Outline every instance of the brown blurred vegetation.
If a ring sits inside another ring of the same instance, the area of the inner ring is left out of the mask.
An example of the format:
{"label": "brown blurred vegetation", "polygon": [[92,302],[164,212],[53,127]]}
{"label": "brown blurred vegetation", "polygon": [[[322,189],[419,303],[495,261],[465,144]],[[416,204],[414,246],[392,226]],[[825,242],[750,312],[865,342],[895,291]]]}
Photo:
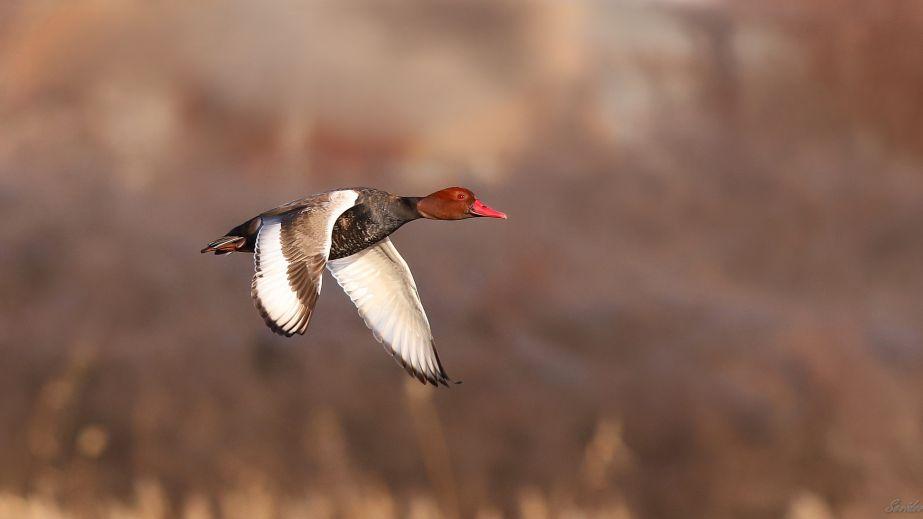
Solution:
{"label": "brown blurred vegetation", "polygon": [[[916,0],[799,2],[426,0],[142,2],[13,0],[0,6],[0,517],[500,517],[872,517],[894,499],[923,499],[923,171],[923,4]],[[199,256],[200,245],[257,212],[302,195],[338,186],[367,185],[411,195],[463,184],[512,217],[507,222],[412,223],[394,236],[417,278],[447,370],[466,384],[445,391],[415,386],[371,338],[347,300],[329,279],[308,335],[287,340],[269,334],[249,302],[250,258]]]}

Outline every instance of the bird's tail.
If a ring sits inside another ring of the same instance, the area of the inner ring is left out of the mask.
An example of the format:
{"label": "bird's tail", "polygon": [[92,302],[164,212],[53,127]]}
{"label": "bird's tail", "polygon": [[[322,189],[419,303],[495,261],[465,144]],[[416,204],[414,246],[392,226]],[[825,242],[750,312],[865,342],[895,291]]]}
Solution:
{"label": "bird's tail", "polygon": [[217,255],[229,254],[229,253],[238,251],[246,244],[247,240],[245,237],[235,236],[224,236],[209,243],[205,248],[201,250],[201,253],[213,252]]}

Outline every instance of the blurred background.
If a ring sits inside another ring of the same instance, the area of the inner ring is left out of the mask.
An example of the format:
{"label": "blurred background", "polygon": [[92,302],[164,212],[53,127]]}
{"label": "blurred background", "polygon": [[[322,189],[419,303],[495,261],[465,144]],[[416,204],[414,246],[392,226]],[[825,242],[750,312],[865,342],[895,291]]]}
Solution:
{"label": "blurred background", "polygon": [[[923,499],[923,4],[918,0],[751,0],[487,0],[213,1],[12,0],[0,7],[0,517],[161,517],[210,518],[365,517],[864,518],[882,515],[891,501]],[[263,210],[317,191],[355,184],[416,196],[452,185],[468,186],[509,221],[412,222],[392,237],[415,273],[445,368],[464,385],[439,390],[412,382],[372,338],[346,297],[328,277],[308,334],[286,340],[270,333],[249,301],[250,255],[200,256],[203,244]]]}

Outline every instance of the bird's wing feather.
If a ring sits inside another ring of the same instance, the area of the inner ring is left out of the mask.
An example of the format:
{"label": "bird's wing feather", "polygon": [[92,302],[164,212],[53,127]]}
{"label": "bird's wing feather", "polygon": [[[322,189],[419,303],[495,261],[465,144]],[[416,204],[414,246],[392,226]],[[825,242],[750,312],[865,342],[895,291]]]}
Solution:
{"label": "bird's wing feather", "polygon": [[329,255],[333,225],[340,214],[355,204],[359,194],[352,190],[339,190],[318,195],[304,206],[288,212],[277,213],[269,212],[262,215],[262,225],[257,235],[254,259],[255,272],[251,285],[251,294],[256,306],[267,325],[275,332],[287,336],[304,333],[308,326],[313,309],[321,289],[323,269]]}
{"label": "bird's wing feather", "polygon": [[413,376],[425,383],[448,385],[450,380],[442,366],[435,348],[430,326],[418,294],[417,288],[409,268],[390,240],[386,238],[375,245],[348,257],[329,261],[325,265],[356,306],[365,323],[390,354]]}

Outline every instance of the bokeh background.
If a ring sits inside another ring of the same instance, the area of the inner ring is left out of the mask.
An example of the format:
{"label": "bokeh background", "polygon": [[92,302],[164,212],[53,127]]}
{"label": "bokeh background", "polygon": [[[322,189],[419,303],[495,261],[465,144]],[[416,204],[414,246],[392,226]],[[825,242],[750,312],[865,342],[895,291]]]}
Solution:
{"label": "bokeh background", "polygon": [[[878,516],[895,499],[923,499],[923,4],[918,0],[580,0],[120,1],[114,0],[6,1],[0,11],[0,517],[248,517],[709,517],[864,518]],[[414,271],[444,365],[464,385],[438,390],[412,382],[371,337],[345,296],[328,278],[308,335],[284,340],[266,330],[249,300],[250,256],[200,256],[203,244],[258,212],[306,194],[356,184],[417,196],[454,184],[470,187],[491,205],[510,214],[509,221],[414,222],[393,237]]]}

